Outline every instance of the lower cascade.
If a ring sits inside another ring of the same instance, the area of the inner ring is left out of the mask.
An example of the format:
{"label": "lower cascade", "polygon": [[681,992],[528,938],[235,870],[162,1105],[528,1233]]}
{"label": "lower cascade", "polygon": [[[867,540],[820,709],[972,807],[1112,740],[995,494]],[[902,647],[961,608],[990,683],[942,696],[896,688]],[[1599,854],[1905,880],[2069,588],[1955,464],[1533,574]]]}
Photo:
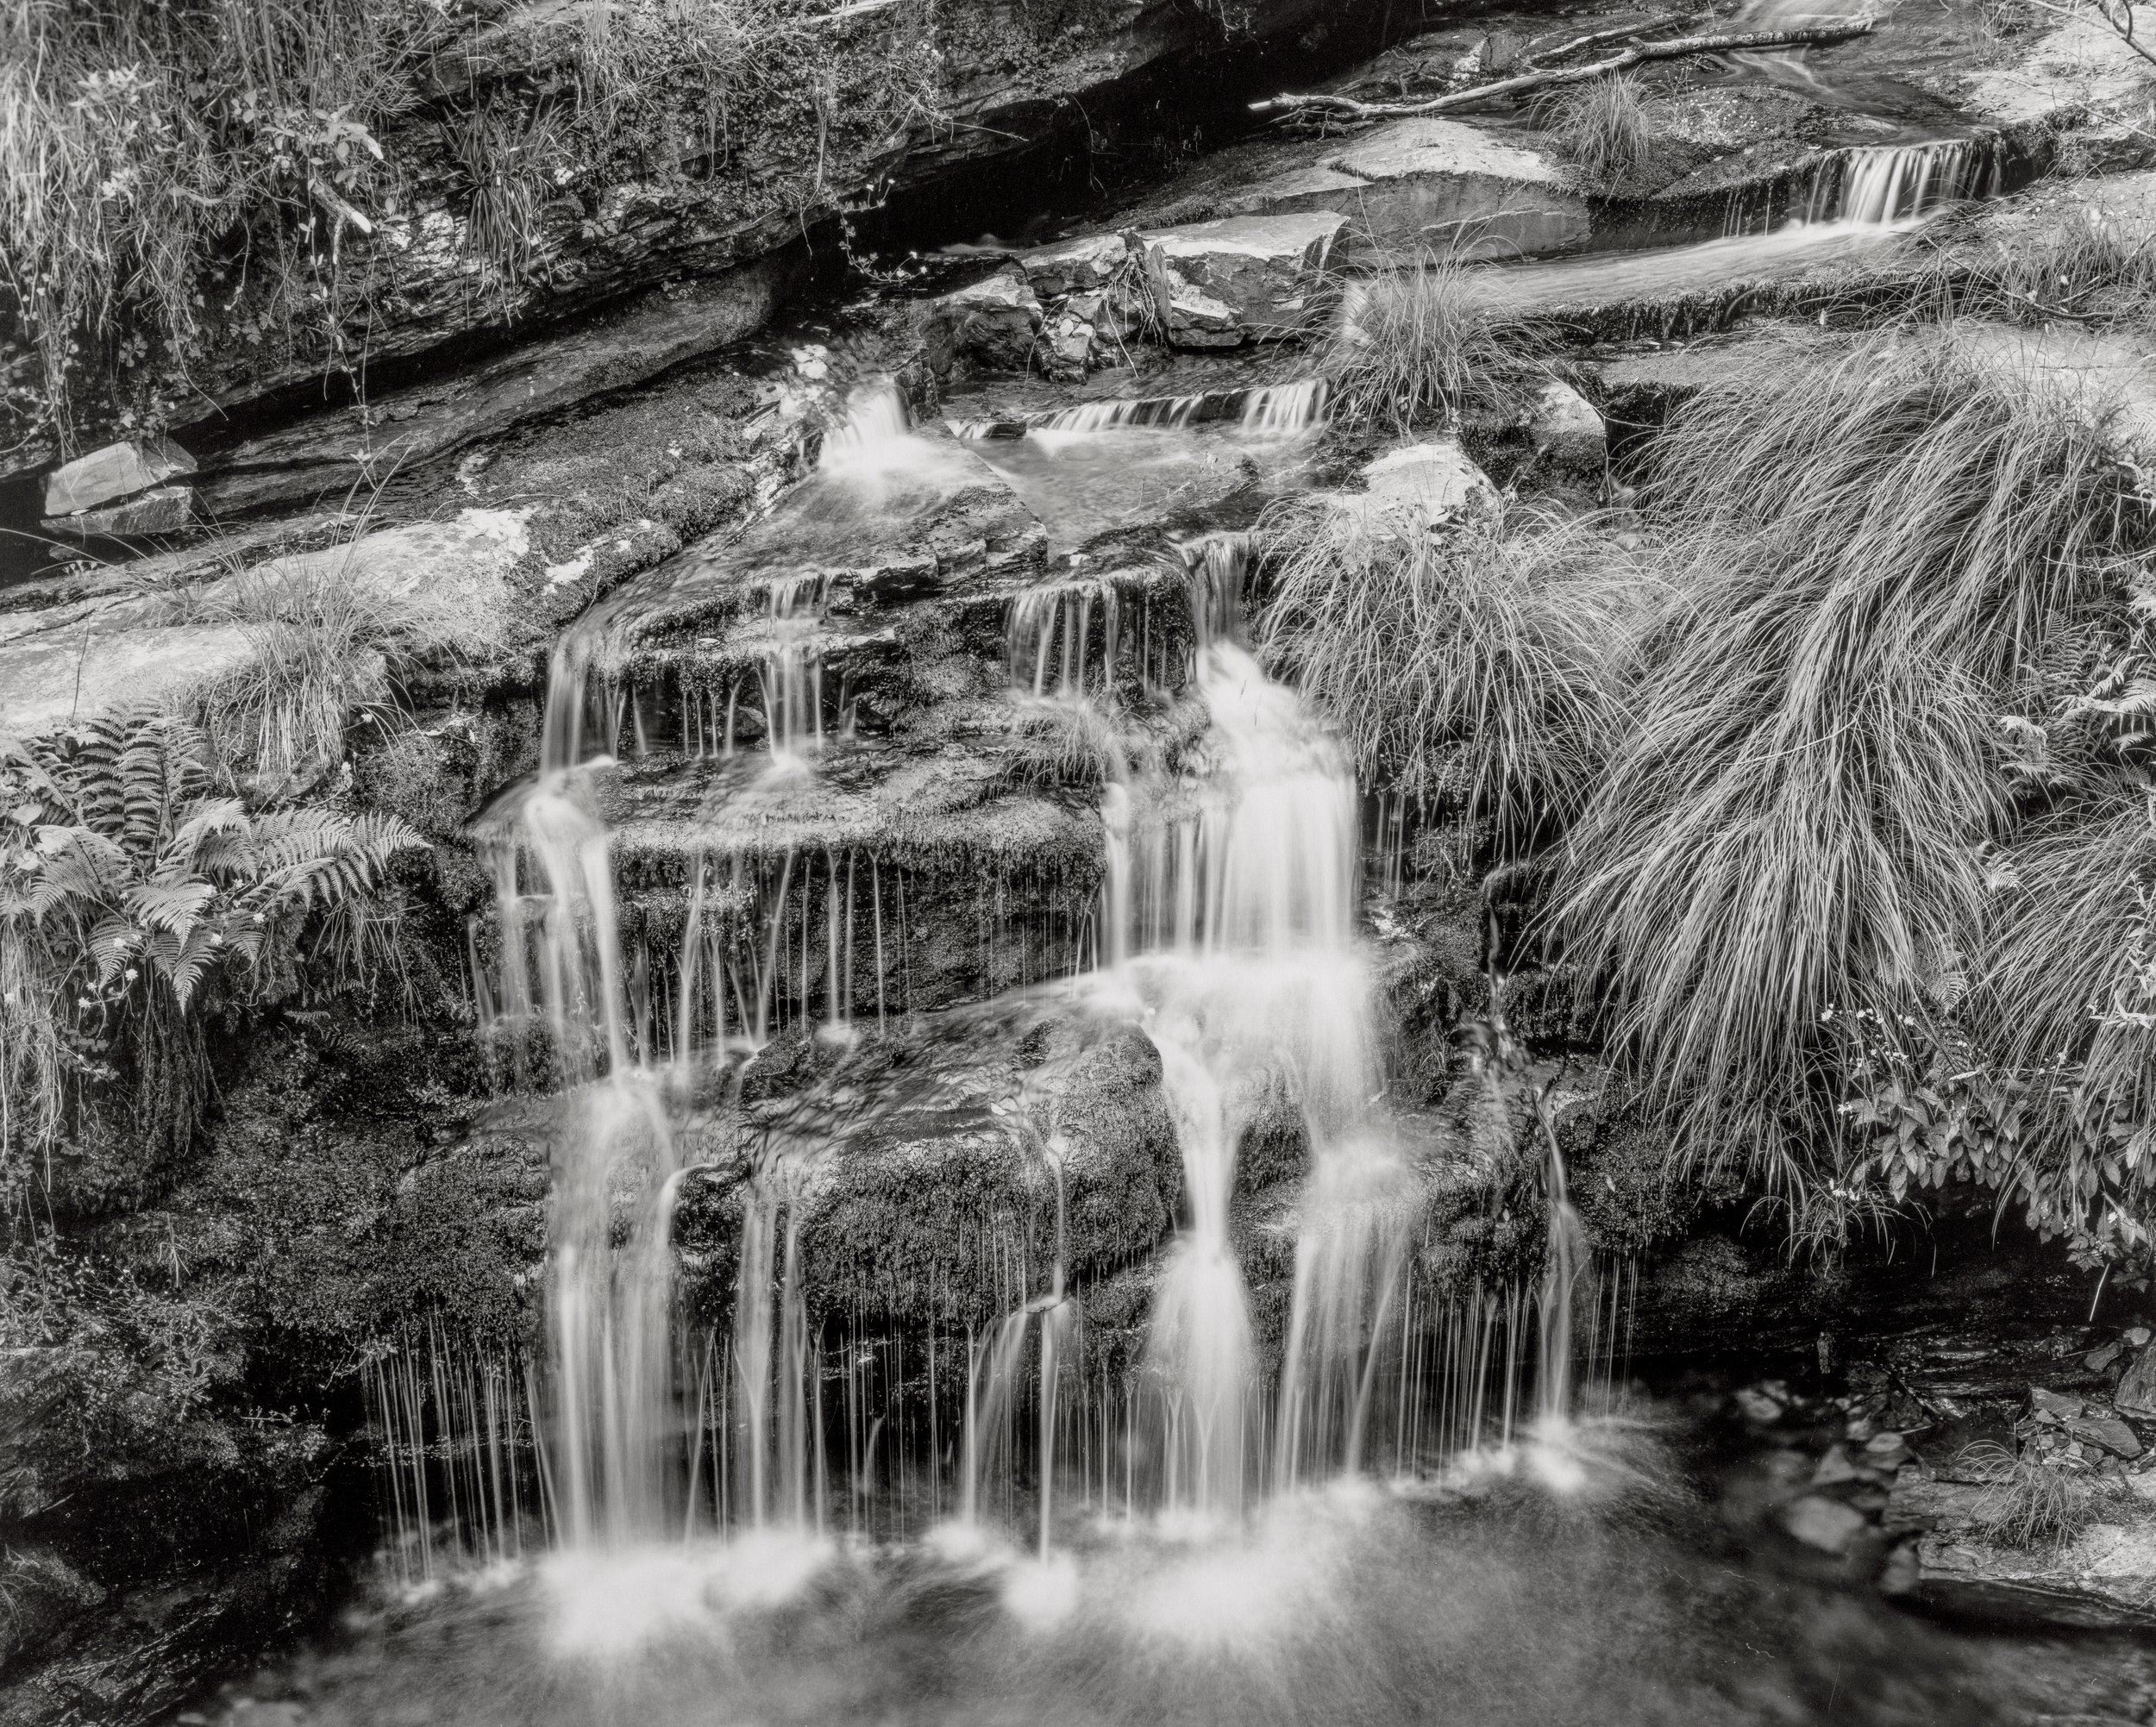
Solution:
{"label": "lower cascade", "polygon": [[[747,986],[709,935],[718,883],[742,873],[716,853],[698,863],[671,1010],[639,1009],[643,960],[624,961],[599,787],[614,760],[584,740],[623,738],[640,696],[610,684],[586,636],[555,654],[540,772],[499,809],[495,839],[502,952],[480,986],[499,1040],[569,1080],[557,1183],[542,1464],[555,1541],[565,1550],[624,1553],[705,1532],[822,1531],[889,1521],[864,1479],[925,1474],[905,1523],[987,1530],[1023,1505],[1039,1557],[1056,1550],[1059,1494],[1083,1510],[1232,1529],[1269,1500],[1384,1464],[1399,1470],[1530,1430],[1522,1376],[1535,1373],[1542,1431],[1562,1429],[1571,1355],[1570,1257],[1538,1298],[1542,1342],[1532,1362],[1520,1298],[1418,1324],[1409,1266],[1420,1218],[1412,1137],[1386,1112],[1369,960],[1356,921],[1362,812],[1349,762],[1302,698],[1263,670],[1244,626],[1255,553],[1248,534],[1210,532],[1182,543],[1185,665],[1171,674],[1111,581],[1069,576],[1020,589],[1006,605],[1010,699],[1058,724],[1107,726],[1133,660],[1144,686],[1164,675],[1204,712],[1204,730],[1178,763],[1119,753],[1098,800],[1105,859],[1087,965],[1012,1004],[1141,1028],[1157,1054],[1182,1167],[1181,1223],[1160,1258],[1141,1350],[1119,1369],[1095,1366],[1062,1249],[1062,1156],[1053,1086],[1024,1104],[1058,1194],[1057,1242],[1050,1264],[1018,1269],[1009,1311],[988,1329],[880,1342],[828,1337],[804,1308],[800,1207],[830,1144],[814,1111],[761,1122],[740,1154],[738,1265],[731,1321],[724,1335],[686,1327],[672,1292],[672,1219],[685,1182],[707,1178],[685,1153],[680,1117],[693,1098],[738,1091],[775,1029],[769,980],[798,942],[804,978],[816,971],[806,885],[822,876],[830,924],[824,1042],[849,1047],[858,865],[788,854],[774,896],[755,898],[745,943],[762,983]],[[1292,1222],[1292,1301],[1270,1364],[1262,1361],[1233,1219],[1238,1148],[1256,1129],[1299,1137],[1309,1169]],[[828,579],[783,577],[768,585],[774,641],[762,678],[762,738],[740,747],[750,785],[816,773],[825,706],[805,582],[828,604]],[[865,390],[849,424],[828,440],[818,485],[877,488],[918,442],[888,389]],[[1244,417],[1280,435],[1301,435],[1321,392],[1269,391]],[[862,1354],[913,1346],[917,1409]],[[835,1505],[829,1441],[835,1417],[848,1428],[846,1509]],[[881,897],[874,904],[879,999],[886,973]],[[805,878],[799,927],[789,923],[789,879]],[[722,1004],[716,1017],[697,1011],[701,976]]]}

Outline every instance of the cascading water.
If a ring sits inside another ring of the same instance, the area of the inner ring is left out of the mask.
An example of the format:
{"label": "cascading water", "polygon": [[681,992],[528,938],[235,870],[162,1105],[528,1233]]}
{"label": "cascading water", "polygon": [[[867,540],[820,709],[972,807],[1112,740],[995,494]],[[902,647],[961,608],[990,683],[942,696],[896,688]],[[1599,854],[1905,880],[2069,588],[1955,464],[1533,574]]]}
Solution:
{"label": "cascading water", "polygon": [[[1413,1211],[1405,1169],[1369,1104],[1377,1088],[1367,972],[1353,925],[1357,810],[1353,778],[1338,746],[1293,692],[1266,676],[1240,640],[1249,547],[1242,535],[1213,535],[1188,548],[1197,644],[1194,680],[1211,716],[1208,772],[1187,798],[1146,783],[1111,787],[1105,806],[1114,979],[1134,996],[1161,1059],[1186,1170],[1185,1225],[1162,1276],[1148,1348],[1163,1408],[1163,1492],[1169,1504],[1214,1515],[1239,1511],[1269,1442],[1275,1486],[1357,1462],[1377,1330],[1397,1281]],[[1272,1433],[1254,1424],[1252,1343],[1244,1282],[1231,1238],[1231,1204],[1240,1139],[1263,1111],[1286,1107],[1298,1117],[1313,1168],[1299,1222],[1294,1301]]]}
{"label": "cascading water", "polygon": [[[1153,1504],[1209,1522],[1239,1519],[1254,1501],[1367,1464],[1382,1358],[1396,1368],[1394,1456],[1404,1459],[1411,1355],[1407,1265],[1418,1192],[1398,1133],[1380,1106],[1369,969],[1356,926],[1358,797],[1342,751],[1295,692],[1266,676],[1243,639],[1249,539],[1214,533],[1183,548],[1194,646],[1185,673],[1209,723],[1175,772],[1112,747],[1095,971],[1072,986],[1087,1011],[1139,1021],[1158,1051],[1184,1173],[1181,1229],[1165,1255],[1120,1449],[1130,1510],[1141,1455]],[[697,1366],[671,1330],[671,1218],[684,1173],[667,1108],[700,1084],[700,1065],[761,1048],[778,1023],[780,946],[799,925],[798,1024],[809,1026],[809,886],[820,879],[830,933],[824,1013],[835,1023],[848,1013],[855,886],[851,866],[787,851],[775,885],[694,871],[671,1012],[629,1011],[608,854],[585,736],[619,736],[626,710],[573,639],[556,654],[541,773],[517,803],[517,832],[498,857],[505,947],[492,989],[504,1025],[543,1024],[571,1096],[556,1185],[549,1475],[561,1539],[572,1548],[627,1549],[695,1525],[706,1449],[719,1521],[768,1530],[823,1526],[822,1358],[803,1304],[802,1184],[823,1147],[768,1136],[745,1181],[736,1310],[722,1364]],[[1014,1465],[1025,1461],[1044,1555],[1052,1539],[1059,1435],[1093,1428],[1077,1373],[1080,1307],[1066,1285],[1060,1222],[1054,1259],[973,1349],[955,1486],[962,1514],[981,1518],[992,1483],[1007,1505]],[[1080,716],[1100,736],[1121,735],[1122,603],[1113,580],[1067,576],[1014,595],[1006,614],[1007,675],[1013,700]],[[1300,1136],[1310,1170],[1294,1213],[1292,1305],[1276,1369],[1258,1361],[1234,1216],[1238,1153],[1253,1129]],[[761,706],[772,773],[809,773],[824,721],[813,643],[831,592],[828,576],[763,578],[768,630]],[[877,489],[924,456],[890,392],[869,390],[826,445],[812,487]],[[1311,381],[1247,394],[1244,424],[1290,436],[1323,414],[1323,387]],[[705,906],[721,900],[761,934],[722,950]],[[1067,1147],[1046,1128],[1031,1130],[1060,1198]],[[1106,1409],[1100,1412],[1100,1499],[1107,1502]]]}
{"label": "cascading water", "polygon": [[1955,139],[1904,145],[1862,147],[1841,152],[1816,174],[1806,215],[1808,222],[1834,221],[1865,227],[1878,227],[1909,220],[1959,198],[1995,195],[1999,177],[1998,153],[1989,140]]}

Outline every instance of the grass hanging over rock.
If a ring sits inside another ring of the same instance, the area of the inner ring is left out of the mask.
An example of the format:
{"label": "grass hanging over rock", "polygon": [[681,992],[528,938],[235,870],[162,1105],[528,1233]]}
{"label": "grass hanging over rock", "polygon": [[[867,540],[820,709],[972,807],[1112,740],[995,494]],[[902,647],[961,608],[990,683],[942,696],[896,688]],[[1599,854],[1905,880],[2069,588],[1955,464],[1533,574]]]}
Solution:
{"label": "grass hanging over rock", "polygon": [[41,362],[35,410],[70,442],[72,410],[147,364],[154,389],[115,399],[145,412],[235,344],[350,366],[412,272],[442,272],[441,217],[499,318],[518,312],[602,192],[638,183],[659,198],[686,197],[721,222],[799,212],[850,192],[864,159],[943,120],[944,78],[936,16],[924,0],[874,9],[873,23],[843,26],[816,0],[610,0],[605,4],[513,8],[492,19],[430,0],[179,0],[103,5],[89,0],[0,0],[0,324],[16,325]]}
{"label": "grass hanging over rock", "polygon": [[1597,533],[1594,522],[1492,522],[1437,527],[1418,508],[1389,509],[1353,499],[1294,506],[1266,523],[1270,593],[1260,634],[1266,660],[1319,704],[1353,754],[1361,780],[1489,821],[1507,848],[1521,847],[1580,807],[1620,714],[1617,666],[1643,604],[1644,565]]}
{"label": "grass hanging over rock", "polygon": [[1683,410],[1657,452],[1652,497],[1670,531],[1669,604],[1646,645],[1629,725],[1570,840],[1564,923],[1579,956],[1609,979],[1614,1039],[1702,1144],[1799,1189],[1818,1173],[1777,1127],[1810,1131],[1812,1147],[1835,1142],[1824,1025],[1836,1013],[1912,1032],[1935,1020],[1971,965],[1987,912],[1983,848],[2009,817],[2002,720],[2053,646],[2123,598],[2116,558],[2135,524],[2101,426],[1967,347],[1951,327],[1929,335],[1875,337],[1830,366],[1762,364]]}
{"label": "grass hanging over rock", "polygon": [[390,179],[377,130],[413,101],[409,71],[447,29],[441,9],[417,0],[179,0],[179,3],[92,5],[79,0],[7,0],[0,27],[0,272],[41,356],[47,403],[62,413],[85,346],[116,345],[122,363],[140,359],[152,337],[185,354],[200,344],[211,311],[205,273],[216,255],[232,249],[229,298],[247,279],[325,274],[346,234],[365,232],[377,190]]}

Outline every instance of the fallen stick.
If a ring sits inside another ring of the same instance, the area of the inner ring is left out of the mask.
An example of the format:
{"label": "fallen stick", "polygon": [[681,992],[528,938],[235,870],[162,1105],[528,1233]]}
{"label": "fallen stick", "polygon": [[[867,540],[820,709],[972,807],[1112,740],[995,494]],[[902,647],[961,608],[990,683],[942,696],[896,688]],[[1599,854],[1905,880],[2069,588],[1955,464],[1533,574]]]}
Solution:
{"label": "fallen stick", "polygon": [[1873,22],[1865,20],[1833,25],[1784,30],[1730,33],[1641,44],[1605,59],[1580,66],[1542,69],[1413,103],[1365,103],[1349,97],[1320,94],[1286,95],[1250,104],[1257,113],[1297,112],[1314,110],[1358,119],[1413,116],[1442,112],[1526,91],[1585,81],[1620,72],[1643,62],[1699,54],[1831,45],[1871,32]]}
{"label": "fallen stick", "polygon": [[1525,57],[1531,69],[1538,69],[1584,50],[1645,34],[1680,22],[1691,22],[1690,15],[1672,13],[1625,25],[1601,30],[1568,39],[1545,51],[1530,51]]}

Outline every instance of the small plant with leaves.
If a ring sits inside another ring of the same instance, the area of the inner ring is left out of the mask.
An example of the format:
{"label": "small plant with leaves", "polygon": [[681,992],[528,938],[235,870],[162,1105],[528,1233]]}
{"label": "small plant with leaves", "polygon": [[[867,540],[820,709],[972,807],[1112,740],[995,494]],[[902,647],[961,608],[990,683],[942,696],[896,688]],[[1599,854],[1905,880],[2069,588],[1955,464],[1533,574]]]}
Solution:
{"label": "small plant with leaves", "polygon": [[212,1010],[294,999],[310,986],[372,988],[396,969],[397,903],[388,874],[396,854],[424,842],[397,817],[320,808],[250,811],[237,798],[216,796],[204,740],[190,724],[143,710],[87,723],[59,738],[0,748],[0,1174],[19,1186],[25,1154],[50,1150],[91,1087],[109,1087],[124,1101],[135,1130],[150,1148],[177,1150],[192,1131],[209,1095],[203,1023]]}

